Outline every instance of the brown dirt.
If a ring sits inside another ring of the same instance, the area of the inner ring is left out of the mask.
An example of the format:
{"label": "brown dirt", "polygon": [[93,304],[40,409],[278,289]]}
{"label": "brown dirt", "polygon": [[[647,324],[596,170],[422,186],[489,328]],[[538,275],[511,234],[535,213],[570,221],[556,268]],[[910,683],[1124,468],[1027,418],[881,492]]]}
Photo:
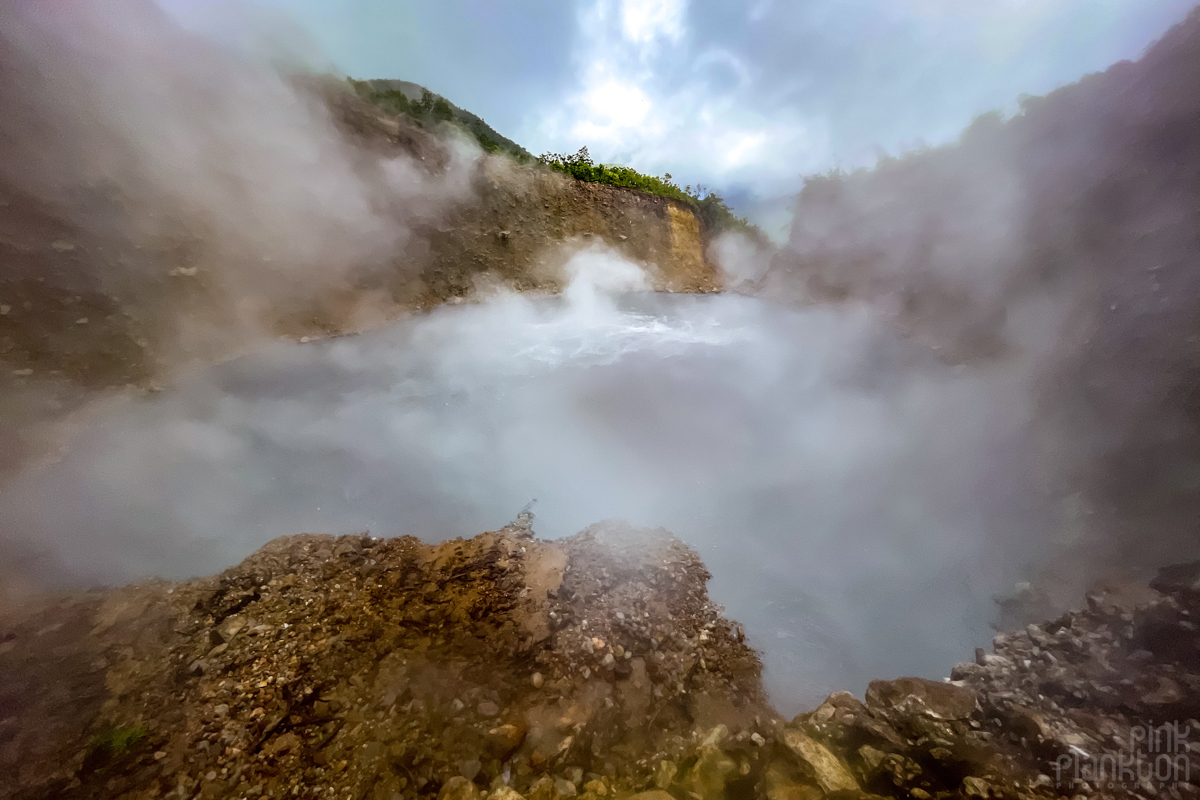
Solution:
{"label": "brown dirt", "polygon": [[[721,719],[747,729],[768,715],[759,681],[760,663],[704,592],[708,574],[695,554],[668,534],[609,522],[554,543],[534,539],[525,518],[500,531],[431,546],[408,537],[388,540],[307,535],[278,539],[220,576],[177,584],[154,582],[46,602],[7,613],[0,625],[0,796],[16,798],[286,796],[324,796],[326,786],[361,797],[433,795],[456,774],[487,787],[504,776],[522,792],[544,775],[574,781],[603,778],[612,789],[645,784],[656,762],[646,756],[681,756],[695,727]],[[105,750],[105,730],[141,731],[144,735],[127,753]]]}
{"label": "brown dirt", "polygon": [[[638,800],[864,800],[875,797],[959,800],[994,798],[1196,798],[1189,735],[1200,728],[1200,638],[1193,621],[1200,610],[1200,563],[1165,569],[1152,587],[1118,587],[1088,597],[1088,609],[996,637],[994,652],[977,651],[975,661],[958,665],[944,682],[907,678],[872,683],[863,702],[843,692],[787,723],[767,707],[759,680],[761,663],[704,592],[708,574],[697,555],[667,533],[608,522],[563,540],[538,541],[525,514],[503,530],[432,546],[415,540],[303,535],[278,539],[222,575],[175,584],[156,582],[29,603],[0,615],[0,798],[33,798],[434,797],[444,800],[596,800],[637,796]],[[1157,781],[1145,771],[1169,752],[1169,777]]]}

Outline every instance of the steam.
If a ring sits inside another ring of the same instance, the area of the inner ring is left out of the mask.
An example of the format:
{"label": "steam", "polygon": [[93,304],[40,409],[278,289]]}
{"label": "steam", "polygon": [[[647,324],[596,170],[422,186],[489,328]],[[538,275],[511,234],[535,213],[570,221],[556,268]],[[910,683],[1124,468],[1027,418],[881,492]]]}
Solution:
{"label": "steam", "polygon": [[772,249],[767,243],[738,232],[726,232],[716,238],[709,248],[708,254],[722,272],[727,290],[751,293],[757,291],[760,283],[767,273],[771,263]]}
{"label": "steam", "polygon": [[[1021,434],[1029,409],[1023,385],[1001,365],[969,373],[943,364],[926,349],[896,337],[870,307],[797,311],[738,296],[675,296],[646,293],[642,271],[612,253],[594,247],[567,262],[572,281],[559,298],[498,295],[482,303],[448,307],[368,335],[300,346],[281,344],[190,378],[160,396],[124,400],[55,467],[12,483],[0,500],[0,528],[33,532],[71,573],[109,582],[151,573],[174,577],[219,571],[277,535],[306,531],[413,535],[434,541],[500,527],[535,497],[539,536],[566,536],[600,519],[618,518],[675,531],[700,551],[714,574],[712,593],[741,621],[765,656],[775,702],[792,710],[835,688],[860,688],[871,678],[899,672],[937,675],[990,636],[991,594],[1020,578],[1037,536],[1035,477],[1022,461]],[[1014,545],[1015,530],[1030,547]]]}
{"label": "steam", "polygon": [[90,1],[78,3],[8,3],[0,13],[0,67],[6,76],[0,91],[1,189],[15,204],[49,206],[81,240],[93,278],[113,296],[146,298],[147,286],[162,286],[167,276],[191,278],[213,294],[211,324],[197,323],[202,315],[190,313],[188,336],[224,339],[253,335],[292,310],[336,290],[353,287],[369,274],[388,276],[405,269],[405,255],[417,227],[439,219],[450,205],[470,198],[471,151],[458,147],[444,172],[404,154],[375,155],[353,145],[335,125],[321,93],[339,89],[297,71],[303,53],[255,50],[255,36],[229,46],[180,27],[149,0]]}
{"label": "steam", "polygon": [[[560,297],[532,299],[498,289],[367,334],[300,345],[277,341],[273,323],[341,292],[357,304],[392,303],[392,277],[416,270],[425,233],[470,196],[477,152],[451,142],[436,160],[373,150],[338,129],[317,77],[299,77],[247,37],[234,48],[181,28],[146,1],[8,3],[0,9],[0,185],[5,201],[38,210],[77,238],[86,278],[121,300],[160,303],[175,349],[155,354],[169,364],[257,345],[250,354],[214,368],[177,369],[174,385],[159,395],[114,397],[92,407],[86,427],[56,464],[26,471],[0,489],[0,548],[28,539],[72,581],[118,582],[152,574],[175,578],[220,571],[275,536],[306,531],[415,535],[431,541],[498,528],[535,497],[539,535],[565,536],[607,517],[670,529],[698,549],[715,576],[711,588],[764,654],[774,700],[794,711],[834,689],[861,689],[869,679],[906,673],[937,677],[990,637],[995,594],[1095,540],[1092,483],[1077,476],[1099,449],[1096,427],[1071,418],[1087,404],[1051,391],[1064,351],[1096,332],[1128,344],[1121,329],[1079,317],[1088,282],[1077,272],[1036,271],[1012,246],[1040,224],[1008,153],[959,163],[920,156],[952,226],[908,203],[924,186],[902,170],[804,190],[788,253],[768,271],[767,254],[747,238],[723,237],[713,250],[732,288],[768,297],[652,295],[643,269],[602,248],[583,248],[566,261],[567,288]],[[986,121],[963,140],[998,153]],[[183,315],[171,281],[196,280]],[[1105,395],[1119,407],[1126,381]],[[1195,292],[1180,291],[1181,317]]]}

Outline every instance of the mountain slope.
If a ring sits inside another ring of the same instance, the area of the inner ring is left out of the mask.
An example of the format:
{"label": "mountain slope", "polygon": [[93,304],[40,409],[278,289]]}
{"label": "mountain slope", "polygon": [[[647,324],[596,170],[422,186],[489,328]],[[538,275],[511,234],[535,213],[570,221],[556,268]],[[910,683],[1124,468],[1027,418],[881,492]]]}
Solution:
{"label": "mountain slope", "polygon": [[351,80],[359,96],[392,114],[406,114],[420,121],[435,121],[439,119],[457,124],[467,131],[489,152],[502,151],[521,160],[532,160],[531,154],[517,143],[498,133],[480,117],[451,103],[445,98],[417,84],[406,81],[389,79]]}

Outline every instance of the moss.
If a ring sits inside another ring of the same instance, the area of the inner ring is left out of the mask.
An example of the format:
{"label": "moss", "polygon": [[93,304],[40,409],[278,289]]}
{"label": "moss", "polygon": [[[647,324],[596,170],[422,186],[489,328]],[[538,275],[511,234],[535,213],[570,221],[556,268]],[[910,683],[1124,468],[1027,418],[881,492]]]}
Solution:
{"label": "moss", "polygon": [[119,760],[134,751],[149,735],[149,730],[139,726],[106,726],[96,733],[89,742],[87,761],[96,766],[101,766]]}

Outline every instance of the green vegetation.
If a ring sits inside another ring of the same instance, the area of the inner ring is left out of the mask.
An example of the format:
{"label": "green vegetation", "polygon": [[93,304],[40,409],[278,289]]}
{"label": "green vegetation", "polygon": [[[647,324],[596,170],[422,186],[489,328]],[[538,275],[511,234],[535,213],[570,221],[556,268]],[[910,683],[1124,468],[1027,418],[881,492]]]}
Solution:
{"label": "green vegetation", "polygon": [[93,736],[89,743],[85,760],[85,765],[93,769],[115,762],[132,753],[149,735],[149,731],[139,726],[110,726],[102,729]]}
{"label": "green vegetation", "polygon": [[680,188],[668,173],[661,178],[643,174],[629,167],[594,164],[586,146],[573,155],[548,153],[541,156],[538,162],[578,180],[634,189],[680,201],[691,206],[702,223],[711,231],[739,231],[761,236],[761,231],[742,217],[736,216],[721,197],[701,186]]}
{"label": "green vegetation", "polygon": [[532,155],[519,145],[496,132],[482,118],[455,106],[443,97],[415,84],[401,81],[383,80],[373,80],[363,81],[348,79],[357,95],[392,116],[406,115],[423,127],[432,127],[445,124],[457,127],[475,139],[485,152],[506,154],[521,162],[532,161]]}
{"label": "green vegetation", "polygon": [[[738,231],[765,238],[760,230],[732,211],[723,198],[701,186],[680,188],[669,173],[660,178],[644,174],[628,167],[594,163],[584,146],[574,155],[546,154],[537,159],[541,164],[579,180],[637,190],[673,199],[691,206],[704,226],[712,232]],[[485,152],[506,154],[523,163],[533,161],[532,155],[519,145],[499,134],[478,116],[455,106],[444,98],[416,84],[395,80],[347,80],[359,97],[392,116],[406,115],[424,128],[445,125],[456,126],[474,138]]]}

